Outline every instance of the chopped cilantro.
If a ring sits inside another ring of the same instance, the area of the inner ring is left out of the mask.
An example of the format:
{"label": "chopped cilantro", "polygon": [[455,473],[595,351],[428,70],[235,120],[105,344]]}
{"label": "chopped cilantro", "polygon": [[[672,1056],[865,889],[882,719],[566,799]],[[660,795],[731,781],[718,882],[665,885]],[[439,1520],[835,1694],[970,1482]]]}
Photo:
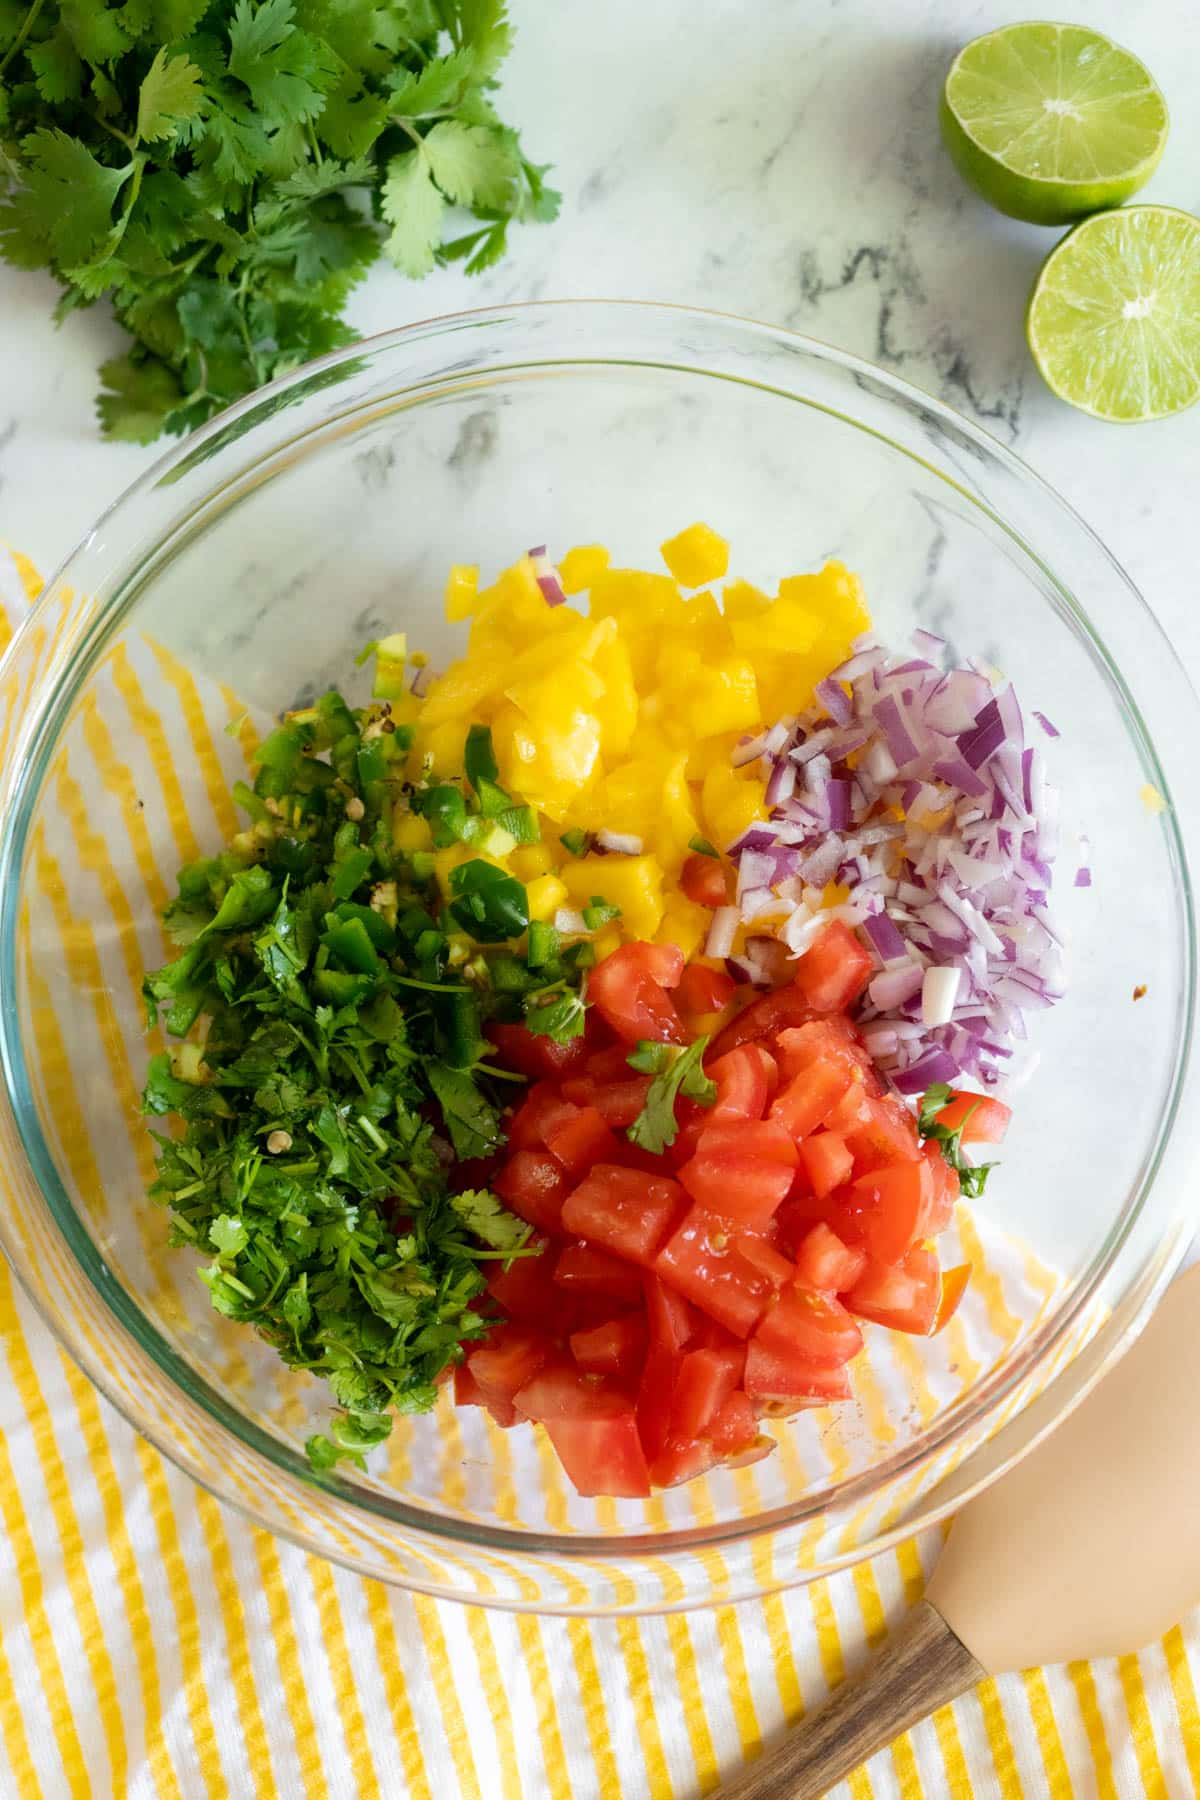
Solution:
{"label": "chopped cilantro", "polygon": [[716,1102],[716,1084],[703,1073],[703,1058],[709,1042],[708,1036],[701,1036],[685,1049],[664,1044],[642,1041],[626,1060],[637,1072],[654,1075],[642,1110],[627,1132],[631,1142],[652,1153],[660,1154],[674,1142],[678,1129],[675,1111],[675,1100],[680,1094],[706,1107]]}
{"label": "chopped cilantro", "polygon": [[984,1193],[989,1175],[996,1163],[974,1164],[964,1158],[961,1143],[961,1134],[976,1107],[971,1107],[954,1129],[939,1123],[937,1115],[948,1105],[952,1097],[952,1091],[948,1085],[939,1083],[930,1086],[922,1098],[918,1116],[918,1129],[921,1137],[938,1143],[946,1162],[959,1176],[960,1190],[964,1198],[977,1199]]}

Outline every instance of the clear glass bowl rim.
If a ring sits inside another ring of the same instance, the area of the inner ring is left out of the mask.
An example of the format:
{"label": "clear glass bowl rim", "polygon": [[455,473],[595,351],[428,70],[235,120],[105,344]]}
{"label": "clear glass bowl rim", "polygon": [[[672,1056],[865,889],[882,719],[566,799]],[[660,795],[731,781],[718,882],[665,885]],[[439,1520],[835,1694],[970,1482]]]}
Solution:
{"label": "clear glass bowl rim", "polygon": [[[1089,542],[1124,588],[1151,636],[1190,690],[1190,681],[1153,613],[1125,571],[1080,514],[1011,450],[949,406],[886,370],[811,337],[729,313],[657,302],[572,299],[508,304],[435,316],[374,335],[299,368],[232,406],[169,451],[115,500],[47,582],[43,595],[66,583],[103,528],[186,468],[195,469],[224,434],[261,408],[263,425],[286,414],[276,402],[328,372],[363,359],[382,358],[435,335],[558,318],[595,321],[598,333],[626,324],[665,331],[688,323],[726,334],[730,347],[751,350],[757,342],[785,349],[798,363],[822,364],[969,448],[981,467],[995,465]],[[337,1473],[313,1478],[305,1459],[239,1412],[179,1358],[124,1289],[103,1275],[103,1261],[71,1205],[29,1106],[18,1099],[27,1082],[15,1029],[0,1029],[5,1095],[38,1187],[69,1250],[118,1330],[126,1330],[162,1373],[248,1450],[338,1500],[392,1525],[486,1549],[584,1560],[654,1556],[736,1542],[801,1524],[827,1509],[829,1489],[753,1518],[659,1535],[602,1537],[511,1531],[426,1512]],[[1190,1065],[1196,994],[1195,920],[1187,858],[1173,807],[1165,818],[1183,913],[1185,970],[1177,1067],[1137,1184],[1068,1302],[1005,1363],[927,1431],[834,1492],[838,1510],[911,1473],[988,1415],[1052,1353],[1114,1266],[1148,1199],[1176,1122]],[[155,559],[168,537],[143,547],[139,563],[125,568],[65,660],[48,664],[15,735],[28,754],[11,787],[16,802],[0,822],[0,991],[16,964],[16,905],[29,819],[60,724],[99,652],[137,598],[140,568]],[[616,364],[734,381],[834,415],[918,462],[918,452],[857,417],[761,378],[667,356],[588,353],[574,339],[511,360],[487,358],[476,372],[486,380],[517,371]],[[314,1548],[203,1471],[120,1395],[95,1358],[58,1320],[23,1268],[19,1250],[0,1229],[0,1245],[26,1293],[58,1341],[132,1426],[201,1485],[266,1529]],[[1089,617],[1016,530],[973,493],[969,500],[1041,567],[1109,675],[1154,785],[1170,800],[1169,785],[1136,702]],[[1059,1412],[1074,1406],[1136,1335],[1187,1249],[1183,1234],[1138,1284],[1134,1305],[1102,1326],[1103,1348]],[[936,1521],[965,1496],[961,1485],[952,1501],[938,1502],[938,1488],[911,1514],[870,1542],[796,1578],[807,1579],[872,1554]],[[38,622],[40,600],[9,646],[10,655]],[[245,478],[243,469],[206,493],[202,507]],[[410,393],[437,392],[438,377],[421,374]],[[403,394],[403,370],[397,369],[389,400]],[[433,1585],[424,1591],[465,1599],[468,1595]],[[313,426],[313,437],[330,429],[332,415]],[[270,449],[276,456],[288,439],[284,431]],[[941,467],[934,472],[951,486],[960,485]],[[1009,1465],[1003,1461],[988,1471],[988,1482]]]}

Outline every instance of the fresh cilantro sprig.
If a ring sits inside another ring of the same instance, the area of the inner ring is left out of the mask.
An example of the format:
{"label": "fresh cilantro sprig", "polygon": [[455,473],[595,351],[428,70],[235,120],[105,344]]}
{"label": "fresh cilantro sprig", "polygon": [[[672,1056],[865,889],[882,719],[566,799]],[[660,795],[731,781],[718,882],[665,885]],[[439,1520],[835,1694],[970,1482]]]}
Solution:
{"label": "fresh cilantro sprig", "polygon": [[636,1072],[653,1075],[642,1110],[626,1132],[630,1140],[644,1150],[658,1155],[674,1143],[678,1130],[675,1109],[676,1098],[682,1095],[707,1108],[716,1101],[716,1084],[703,1073],[703,1058],[710,1039],[702,1035],[685,1049],[659,1043],[642,1041],[626,1060]]}
{"label": "fresh cilantro sprig", "polygon": [[[513,221],[554,219],[560,199],[493,106],[496,75],[513,42],[503,0],[45,0],[0,0],[0,256],[22,269],[48,269],[62,286],[58,316],[107,296],[135,345],[102,368],[101,420],[106,436],[147,443],[164,431],[182,433],[266,381],[354,339],[341,317],[348,295],[380,254],[413,278],[457,260],[472,274],[499,260]],[[454,229],[455,210],[479,222],[465,233]]]}
{"label": "fresh cilantro sprig", "polygon": [[[510,1017],[567,1037],[582,1029],[587,945],[564,951],[550,928],[537,934],[535,969],[516,943],[527,917],[522,906],[486,917],[473,937],[418,864],[395,847],[396,821],[409,808],[408,730],[394,725],[387,702],[354,712],[336,691],[290,716],[262,743],[254,785],[236,789],[250,823],[222,853],[185,867],[164,918],[179,954],[144,980],[148,1020],[177,1041],[150,1060],[143,1102],[148,1115],[178,1119],[176,1132],[158,1137],[154,1197],[171,1210],[171,1240],[206,1257],[201,1273],[217,1311],[253,1326],[289,1364],[325,1377],[341,1412],[309,1445],[314,1468],[326,1469],[382,1440],[395,1413],[427,1409],[459,1346],[488,1329],[476,1308],[489,1262],[528,1253],[528,1228],[484,1188],[455,1193],[445,1163],[486,1160],[504,1144],[503,1113],[514,1079],[487,1063],[489,1022]],[[466,883],[460,892],[496,899],[490,887]],[[471,762],[481,782],[483,745],[476,741]],[[492,925],[515,941],[494,946]]]}
{"label": "fresh cilantro sprig", "polygon": [[921,1137],[938,1143],[947,1164],[958,1174],[963,1198],[979,1198],[985,1190],[989,1174],[996,1164],[973,1164],[964,1158],[961,1143],[962,1131],[977,1107],[971,1106],[954,1129],[939,1122],[938,1115],[951,1101],[953,1094],[948,1084],[932,1084],[922,1098],[918,1116],[918,1129]]}

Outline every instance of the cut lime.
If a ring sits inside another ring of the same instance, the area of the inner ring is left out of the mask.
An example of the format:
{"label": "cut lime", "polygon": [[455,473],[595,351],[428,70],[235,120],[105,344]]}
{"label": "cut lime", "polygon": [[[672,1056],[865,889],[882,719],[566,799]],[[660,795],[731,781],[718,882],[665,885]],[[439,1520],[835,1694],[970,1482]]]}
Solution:
{"label": "cut lime", "polygon": [[1032,22],[1004,27],[972,41],[955,57],[944,86],[941,105],[942,133],[949,152],[962,176],[1001,212],[1036,224],[1062,225],[1125,201],[1145,183],[1160,159],[1169,128],[1165,99],[1142,62],[1100,33],[1082,26]]}
{"label": "cut lime", "polygon": [[1131,422],[1162,417],[1182,410],[1200,398],[1200,220],[1179,210],[1142,204],[1097,215],[1080,223],[1054,248],[1041,269],[1028,306],[1027,337],[1038,368],[1053,391],[1072,404],[1106,421]]}

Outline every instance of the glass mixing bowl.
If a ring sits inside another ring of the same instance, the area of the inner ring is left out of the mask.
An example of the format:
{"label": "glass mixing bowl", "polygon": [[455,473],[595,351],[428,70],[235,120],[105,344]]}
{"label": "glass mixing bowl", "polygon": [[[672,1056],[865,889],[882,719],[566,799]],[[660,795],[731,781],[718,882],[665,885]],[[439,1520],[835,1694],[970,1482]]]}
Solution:
{"label": "glass mixing bowl", "polygon": [[[1194,1012],[1194,923],[1184,844],[1194,823],[1197,710],[1187,682],[1143,602],[1093,535],[1047,487],[981,431],[893,377],[798,336],[720,316],[636,305],[570,303],[499,309],[419,323],[325,360],[249,399],[176,448],[106,514],[59,573],[10,649],[0,808],[0,1052],[0,1236],[19,1275],[61,1342],[137,1428],[213,1493],[310,1549],[402,1586],[510,1607],[596,1612],[693,1606],[795,1584],[870,1553],[943,1514],[1052,1424],[1137,1330],[1192,1234],[1194,1122],[1182,1108]],[[652,566],[664,537],[702,517],[731,538],[734,571],[764,585],[836,555],[861,574],[882,636],[898,646],[921,624],[1010,674],[1025,707],[1045,712],[1062,735],[1042,746],[1063,800],[1058,910],[1074,936],[1068,999],[1032,1021],[1041,1067],[1022,1090],[1000,1171],[957,1233],[977,1277],[951,1331],[931,1342],[874,1335],[855,1404],[778,1424],[776,1456],[640,1502],[580,1499],[567,1491],[532,1427],[501,1434],[474,1411],[403,1420],[368,1472],[311,1476],[302,1443],[326,1413],[324,1388],[285,1371],[251,1334],[216,1317],[186,1253],[165,1250],[166,1216],[143,1198],[152,1157],[137,1099],[146,1057],[138,982],[165,954],[157,916],[179,864],[227,839],[248,726],[348,675],[366,638],[400,628],[441,662],[455,649],[439,598],[451,562],[503,567],[532,543],[605,542],[621,564]],[[1085,837],[1095,885],[1072,885]]]}

